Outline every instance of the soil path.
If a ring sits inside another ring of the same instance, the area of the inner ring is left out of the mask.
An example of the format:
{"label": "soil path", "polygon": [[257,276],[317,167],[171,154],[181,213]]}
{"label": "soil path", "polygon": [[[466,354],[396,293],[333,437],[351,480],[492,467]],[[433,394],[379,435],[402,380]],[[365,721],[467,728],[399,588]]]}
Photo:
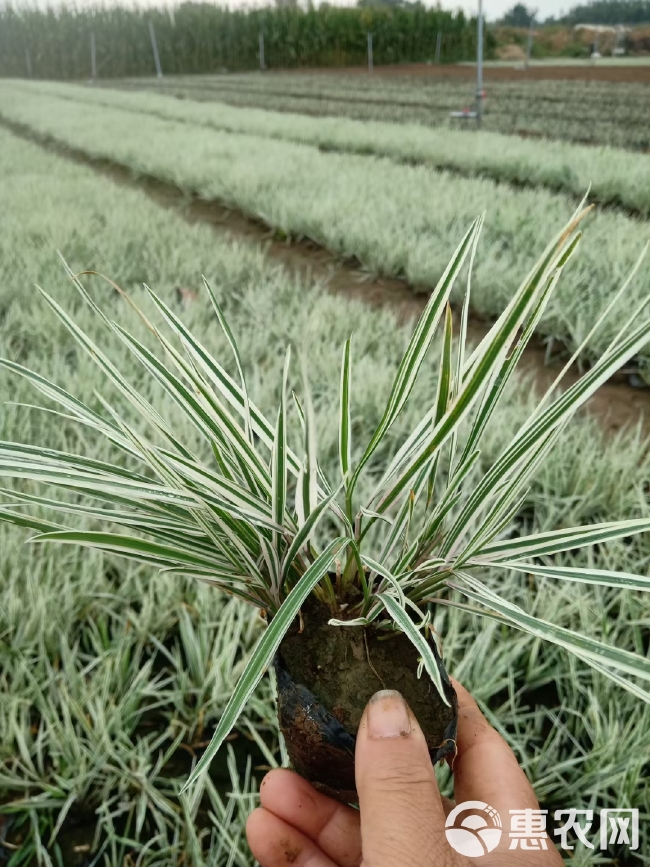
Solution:
{"label": "soil path", "polygon": [[[618,65],[608,64],[602,65],[586,60],[582,64],[570,65],[534,65],[526,69],[521,66],[484,66],[483,75],[485,81],[575,80],[620,82],[625,83],[650,83],[650,64],[624,64]],[[438,65],[422,63],[420,64],[388,65],[375,66],[371,75],[410,75],[441,79],[468,80],[476,80],[476,70],[473,64]],[[365,75],[369,74],[367,66],[359,67],[284,69],[270,70],[265,74],[276,72],[303,74],[306,72],[326,75],[338,73]]]}
{"label": "soil path", "polygon": [[[149,176],[135,176],[131,168],[103,159],[95,159],[75,149],[38,135],[19,125],[0,119],[0,124],[16,135],[35,143],[57,155],[89,167],[118,184],[138,189],[160,206],[174,210],[190,224],[203,223],[235,239],[262,244],[269,258],[304,278],[320,281],[327,291],[357,299],[372,307],[390,309],[401,323],[412,321],[420,314],[427,302],[427,292],[400,279],[370,277],[356,260],[342,260],[309,239],[278,240],[273,230],[259,220],[214,201],[206,201],[193,194],[184,193],[174,185]],[[628,384],[628,377],[620,372],[599,389],[586,404],[587,411],[599,420],[609,435],[641,423],[644,435],[650,436],[650,388],[635,388]],[[541,340],[532,339],[519,364],[520,371],[529,376],[534,390],[541,393],[551,385],[561,367],[560,362],[549,360],[547,351]],[[469,337],[479,341],[487,332],[491,324],[473,316],[469,322]],[[579,370],[570,370],[564,379],[565,387],[579,379]]]}

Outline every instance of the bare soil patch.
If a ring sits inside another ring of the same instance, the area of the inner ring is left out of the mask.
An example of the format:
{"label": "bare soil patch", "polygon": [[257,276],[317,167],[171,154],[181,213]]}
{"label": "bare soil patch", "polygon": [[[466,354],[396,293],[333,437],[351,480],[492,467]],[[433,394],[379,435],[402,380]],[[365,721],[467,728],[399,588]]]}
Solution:
{"label": "bare soil patch", "polygon": [[[484,80],[489,81],[577,80],[596,81],[650,83],[650,64],[609,65],[599,65],[586,59],[583,64],[577,65],[548,64],[532,66],[528,68],[485,66],[484,71]],[[477,71],[473,65],[439,65],[422,63],[412,64],[375,66],[371,74],[366,67],[290,69],[272,70],[265,74],[276,72],[304,74],[306,72],[325,75],[346,73],[347,74],[392,76],[411,75],[440,79],[475,80]]]}

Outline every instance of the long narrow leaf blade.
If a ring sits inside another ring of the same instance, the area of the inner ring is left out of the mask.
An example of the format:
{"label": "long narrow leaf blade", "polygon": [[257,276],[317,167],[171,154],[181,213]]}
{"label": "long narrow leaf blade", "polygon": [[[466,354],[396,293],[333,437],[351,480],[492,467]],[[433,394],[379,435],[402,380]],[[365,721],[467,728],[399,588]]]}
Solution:
{"label": "long narrow leaf blade", "polygon": [[481,563],[494,562],[530,557],[548,556],[565,551],[584,547],[650,531],[650,517],[623,521],[589,525],[584,527],[570,528],[498,541],[485,546],[474,560]]}
{"label": "long narrow leaf blade", "polygon": [[431,648],[426,639],[416,627],[406,611],[396,600],[386,593],[380,593],[379,597],[391,618],[410,640],[421,656],[426,670],[444,703],[449,706],[437,661]]}
{"label": "long narrow leaf blade", "polygon": [[347,541],[345,537],[339,537],[332,542],[305,573],[282,604],[254,650],[244,672],[224,710],[216,730],[205,752],[191,774],[182,791],[192,785],[208,767],[220,747],[232,728],[246,703],[273,659],[284,636],[310,593],[328,571],[338,550]]}
{"label": "long narrow leaf blade", "polygon": [[350,395],[351,367],[351,341],[349,337],[344,344],[341,372],[340,395],[339,453],[341,473],[343,480],[347,481],[351,463],[351,418]]}
{"label": "long narrow leaf blade", "polygon": [[506,561],[501,561],[499,565],[504,568],[542,577],[616,588],[650,592],[650,577],[624,572],[590,568],[542,566],[535,564]]}

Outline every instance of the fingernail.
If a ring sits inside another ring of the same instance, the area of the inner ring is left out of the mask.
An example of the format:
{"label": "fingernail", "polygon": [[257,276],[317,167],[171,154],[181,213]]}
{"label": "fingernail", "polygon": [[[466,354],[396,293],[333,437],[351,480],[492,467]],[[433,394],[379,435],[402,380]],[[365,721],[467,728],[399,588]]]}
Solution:
{"label": "fingernail", "polygon": [[406,703],[400,693],[394,690],[381,690],[374,694],[369,703],[367,714],[368,733],[371,738],[393,738],[408,735],[412,731]]}

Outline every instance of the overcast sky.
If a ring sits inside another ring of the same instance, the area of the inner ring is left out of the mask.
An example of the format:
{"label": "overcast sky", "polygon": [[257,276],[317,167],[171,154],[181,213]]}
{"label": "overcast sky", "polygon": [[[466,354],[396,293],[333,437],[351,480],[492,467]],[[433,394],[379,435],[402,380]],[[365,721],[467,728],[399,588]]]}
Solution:
{"label": "overcast sky", "polygon": [[[522,0],[527,6],[538,9],[538,17],[543,20],[551,15],[557,15],[576,4],[578,0]],[[497,19],[518,0],[483,0],[485,17],[489,20]],[[101,5],[145,6],[176,5],[182,0],[101,0]],[[452,10],[460,8],[470,14],[475,14],[477,7],[478,0],[441,0],[442,8]],[[69,0],[36,0],[36,5],[43,6],[74,5],[79,6],[89,6],[96,5],[99,0],[75,0],[74,4]],[[224,2],[215,2],[215,5],[223,5],[233,8],[244,8],[254,6],[268,5],[269,0],[224,0]],[[356,0],[328,0],[334,5],[355,5]],[[34,6],[34,0],[14,0],[13,5],[18,6]],[[426,5],[435,5],[435,0],[424,0]]]}

